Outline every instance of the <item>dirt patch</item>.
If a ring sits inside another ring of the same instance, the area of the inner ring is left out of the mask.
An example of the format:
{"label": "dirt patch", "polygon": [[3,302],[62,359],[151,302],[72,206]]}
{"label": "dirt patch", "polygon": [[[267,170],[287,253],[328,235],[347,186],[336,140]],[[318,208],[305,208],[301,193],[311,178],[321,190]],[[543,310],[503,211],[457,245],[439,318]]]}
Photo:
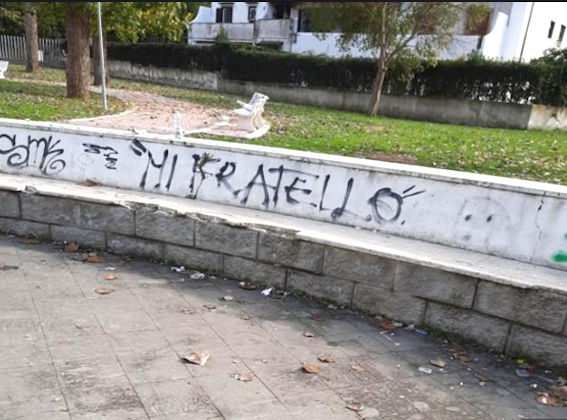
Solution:
{"label": "dirt patch", "polygon": [[365,129],[366,133],[375,133],[386,132],[390,131],[390,129],[386,127],[378,125],[368,125],[370,126],[366,126]]}
{"label": "dirt patch", "polygon": [[402,164],[411,165],[417,165],[417,158],[408,155],[396,154],[377,153],[371,157],[371,159],[385,162]]}
{"label": "dirt patch", "polygon": [[174,114],[179,111],[182,116],[182,123],[184,131],[190,131],[216,123],[227,111],[223,109],[200,105],[146,93],[117,90],[110,90],[109,94],[129,103],[133,108],[131,112],[124,114],[72,122],[77,125],[132,131],[139,130],[160,134],[174,134]]}

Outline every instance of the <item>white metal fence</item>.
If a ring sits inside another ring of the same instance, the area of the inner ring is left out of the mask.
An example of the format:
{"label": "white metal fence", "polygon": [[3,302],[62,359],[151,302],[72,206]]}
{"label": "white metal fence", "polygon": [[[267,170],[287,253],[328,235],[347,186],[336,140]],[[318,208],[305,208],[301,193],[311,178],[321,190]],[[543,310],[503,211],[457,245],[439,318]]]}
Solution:
{"label": "white metal fence", "polygon": [[[21,36],[14,36],[0,35],[0,59],[7,60],[22,61],[26,61],[27,57],[26,38]],[[62,66],[65,62],[65,57],[63,53],[63,46],[64,40],[54,39],[39,39],[39,57],[40,61],[48,65],[57,66]]]}

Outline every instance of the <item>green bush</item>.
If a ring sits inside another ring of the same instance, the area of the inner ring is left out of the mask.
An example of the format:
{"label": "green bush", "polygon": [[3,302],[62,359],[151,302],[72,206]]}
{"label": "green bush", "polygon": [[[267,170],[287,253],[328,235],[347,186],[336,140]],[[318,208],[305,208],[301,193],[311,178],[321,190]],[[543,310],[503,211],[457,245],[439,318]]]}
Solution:
{"label": "green bush", "polygon": [[[130,45],[110,44],[109,49],[110,58],[148,66],[217,72],[225,79],[263,83],[281,84],[293,87],[333,89],[344,91],[367,92],[372,90],[377,68],[376,60],[356,58],[335,59],[323,56],[290,54],[278,51],[225,43],[218,43],[209,47],[200,47],[175,44],[146,44]],[[478,56],[472,56],[465,60],[443,61],[433,64],[424,62],[416,72],[410,73],[403,63],[395,63],[390,66],[384,91],[391,94],[492,101],[516,103],[537,103],[559,106],[567,106],[567,52],[554,50],[540,60],[528,63],[491,61]]]}

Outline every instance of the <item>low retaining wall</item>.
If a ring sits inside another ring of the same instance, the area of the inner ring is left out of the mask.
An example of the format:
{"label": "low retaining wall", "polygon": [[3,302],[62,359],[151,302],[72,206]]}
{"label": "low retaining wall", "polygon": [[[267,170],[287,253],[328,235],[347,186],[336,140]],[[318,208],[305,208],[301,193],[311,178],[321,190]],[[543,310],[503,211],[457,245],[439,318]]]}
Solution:
{"label": "low retaining wall", "polygon": [[[383,95],[380,106],[380,114],[393,117],[435,122],[499,128],[525,129],[567,129],[567,110],[560,108],[466,100],[426,98],[411,96],[401,96]],[[120,61],[110,61],[110,72],[115,77],[130,80],[151,82],[188,88],[199,89],[250,97],[256,92],[267,94],[273,100],[296,104],[360,112],[367,110],[370,99],[368,94],[330,90],[298,88],[279,85],[225,80],[214,73],[147,67]]]}
{"label": "low retaining wall", "polygon": [[[265,222],[257,212],[215,205],[198,208],[198,202],[97,187],[90,188],[54,181],[0,175],[0,231],[21,236],[61,241],[74,241],[82,246],[180,265],[241,280],[249,280],[269,286],[277,286],[288,291],[299,291],[351,308],[452,334],[514,357],[528,358],[550,367],[567,368],[567,286],[559,284],[560,272],[516,263],[511,271],[518,277],[530,276],[541,284],[528,286],[501,276],[485,275],[461,261],[484,261],[480,254],[458,254],[456,265],[442,264],[440,260],[455,252],[448,248],[434,246],[426,266],[416,257],[424,246],[408,241],[398,244],[398,250],[390,250],[383,244],[379,246],[363,232],[351,230],[346,241],[343,236],[346,228],[314,222],[302,225],[299,219],[279,216],[277,223]],[[502,260],[482,263],[486,270],[508,264]]]}
{"label": "low retaining wall", "polygon": [[130,190],[151,192],[205,202],[224,204],[346,226],[473,251],[567,271],[567,187],[463,173],[261,147],[193,139],[178,141],[166,136],[138,136],[124,132],[0,119],[0,172],[82,183],[89,181],[102,185]]}

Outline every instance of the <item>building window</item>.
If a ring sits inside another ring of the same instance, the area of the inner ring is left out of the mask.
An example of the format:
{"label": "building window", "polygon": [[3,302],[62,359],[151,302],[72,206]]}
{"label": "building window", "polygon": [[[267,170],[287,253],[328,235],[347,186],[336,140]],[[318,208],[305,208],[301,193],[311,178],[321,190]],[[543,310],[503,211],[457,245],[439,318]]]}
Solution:
{"label": "building window", "polygon": [[553,35],[556,23],[553,21],[551,21],[551,22],[548,34],[548,38],[551,39],[553,38]]}
{"label": "building window", "polygon": [[276,4],[275,7],[275,11],[274,18],[277,19],[290,19],[291,17],[291,4],[287,3],[282,3],[284,4]]}
{"label": "building window", "polygon": [[232,23],[233,21],[233,5],[231,4],[221,4],[221,8],[220,6],[216,11],[216,23]]}
{"label": "building window", "polygon": [[248,20],[249,22],[253,22],[256,20],[257,10],[257,5],[253,4],[255,5],[249,5],[248,12]]}
{"label": "building window", "polygon": [[559,44],[561,45],[564,39],[565,34],[566,30],[566,26],[565,25],[561,25],[561,28],[558,40]]}

